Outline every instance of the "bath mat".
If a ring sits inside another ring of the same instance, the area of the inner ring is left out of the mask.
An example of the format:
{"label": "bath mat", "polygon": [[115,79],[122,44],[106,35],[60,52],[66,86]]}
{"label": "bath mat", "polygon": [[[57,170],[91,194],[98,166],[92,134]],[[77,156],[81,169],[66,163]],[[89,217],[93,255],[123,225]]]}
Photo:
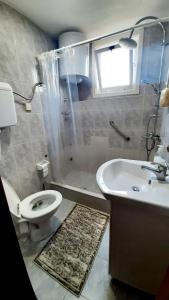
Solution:
{"label": "bath mat", "polygon": [[35,259],[35,263],[38,265],[50,275],[57,280],[66,288],[77,296],[80,295],[93,261],[107,224],[108,219],[108,215],[88,207],[77,204],[60,226]]}

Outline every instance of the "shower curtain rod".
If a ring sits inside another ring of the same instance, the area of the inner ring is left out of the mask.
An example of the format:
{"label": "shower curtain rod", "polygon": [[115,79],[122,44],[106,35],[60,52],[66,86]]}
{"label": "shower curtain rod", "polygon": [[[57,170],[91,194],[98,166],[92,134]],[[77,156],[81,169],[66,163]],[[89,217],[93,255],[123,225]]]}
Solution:
{"label": "shower curtain rod", "polygon": [[132,26],[125,29],[119,30],[115,32],[103,35],[93,38],[76,43],[72,44],[69,45],[64,47],[52,50],[45,52],[44,52],[38,56],[40,58],[41,55],[53,52],[57,53],[61,52],[66,49],[76,47],[89,43],[97,41],[105,38],[119,34],[125,32],[129,31],[133,29],[136,29],[144,27],[148,27],[152,25],[158,24],[160,22],[165,22],[169,21],[169,17],[162,17],[164,18],[159,18],[156,20],[149,22]]}

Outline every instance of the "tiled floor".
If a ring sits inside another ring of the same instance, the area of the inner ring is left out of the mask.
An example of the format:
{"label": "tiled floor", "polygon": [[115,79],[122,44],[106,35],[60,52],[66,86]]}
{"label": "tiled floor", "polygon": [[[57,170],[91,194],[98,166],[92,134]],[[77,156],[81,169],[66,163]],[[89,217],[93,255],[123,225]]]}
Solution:
{"label": "tiled floor", "polygon": [[63,179],[65,184],[75,187],[87,190],[91,192],[97,193],[101,193],[100,192],[99,188],[96,182],[96,175],[91,173],[89,173],[82,171],[73,170],[67,174]]}
{"label": "tiled floor", "polygon": [[[108,274],[108,260],[109,238],[109,224],[107,227],[90,273],[83,290],[82,295],[78,298],[73,295],[66,289],[37,266],[33,262],[34,257],[38,254],[40,250],[46,242],[46,240],[42,242],[38,243],[34,243],[29,241],[25,239],[20,240],[20,244],[29,276],[38,299],[39,300],[87,300],[146,300],[150,300],[155,298],[138,292],[133,289],[129,289],[124,285],[116,283],[112,284],[111,282],[111,278]],[[70,211],[71,211],[75,204],[74,202],[64,199],[59,209],[56,214],[53,218],[53,228],[55,232],[55,230],[65,218]]]}

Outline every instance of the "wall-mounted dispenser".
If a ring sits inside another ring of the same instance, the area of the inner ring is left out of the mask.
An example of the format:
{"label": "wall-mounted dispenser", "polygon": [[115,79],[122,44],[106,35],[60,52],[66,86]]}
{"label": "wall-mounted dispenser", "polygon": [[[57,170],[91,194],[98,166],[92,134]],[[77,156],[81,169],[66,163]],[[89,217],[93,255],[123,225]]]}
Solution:
{"label": "wall-mounted dispenser", "polygon": [[14,99],[12,88],[9,84],[4,82],[0,82],[0,160],[1,158],[1,131],[5,128],[11,126],[16,125],[17,121]]}
{"label": "wall-mounted dispenser", "polygon": [[9,84],[4,82],[0,82],[0,129],[4,128],[9,126],[16,125],[17,121],[14,99],[12,88]]}
{"label": "wall-mounted dispenser", "polygon": [[49,168],[49,163],[50,165],[49,161],[45,160],[44,160],[40,161],[40,162],[36,164],[36,167],[38,171],[41,178],[44,178],[48,176]]}

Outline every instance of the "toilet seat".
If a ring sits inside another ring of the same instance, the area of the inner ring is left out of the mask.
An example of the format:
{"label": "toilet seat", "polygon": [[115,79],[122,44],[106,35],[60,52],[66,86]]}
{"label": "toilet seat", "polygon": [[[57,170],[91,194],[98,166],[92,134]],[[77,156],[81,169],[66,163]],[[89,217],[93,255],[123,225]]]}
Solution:
{"label": "toilet seat", "polygon": [[31,222],[37,221],[45,217],[43,216],[49,217],[49,215],[51,215],[56,211],[62,200],[62,196],[59,191],[50,190],[46,190],[48,191],[43,191],[35,193],[27,197],[22,201],[20,203],[20,212],[21,216]]}
{"label": "toilet seat", "polygon": [[30,239],[35,242],[43,240],[49,236],[53,233],[53,229],[51,219],[52,215],[56,212],[60,205],[62,201],[62,196],[60,192],[53,190],[47,190],[35,193],[27,197],[21,201],[21,200],[15,191],[12,186],[5,178],[1,177],[3,186],[5,192],[8,205],[14,222],[17,226],[16,228],[18,236],[25,234],[29,235]]}

